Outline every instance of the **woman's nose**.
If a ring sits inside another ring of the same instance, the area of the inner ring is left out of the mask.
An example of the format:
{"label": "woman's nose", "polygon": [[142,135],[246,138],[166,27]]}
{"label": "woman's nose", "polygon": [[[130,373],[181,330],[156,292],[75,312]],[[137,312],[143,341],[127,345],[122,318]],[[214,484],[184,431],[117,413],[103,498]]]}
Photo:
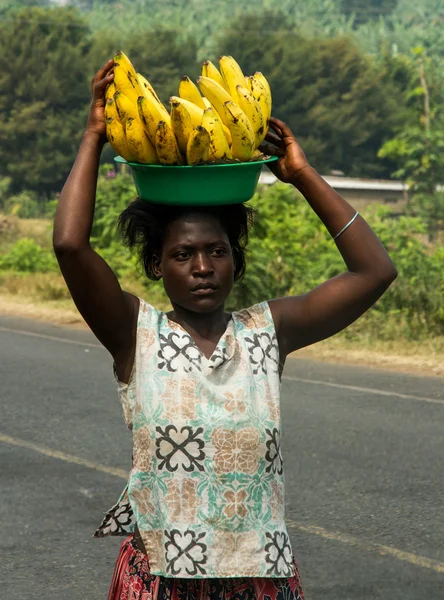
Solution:
{"label": "woman's nose", "polygon": [[207,254],[197,254],[193,263],[193,274],[200,276],[206,276],[214,271],[211,259]]}

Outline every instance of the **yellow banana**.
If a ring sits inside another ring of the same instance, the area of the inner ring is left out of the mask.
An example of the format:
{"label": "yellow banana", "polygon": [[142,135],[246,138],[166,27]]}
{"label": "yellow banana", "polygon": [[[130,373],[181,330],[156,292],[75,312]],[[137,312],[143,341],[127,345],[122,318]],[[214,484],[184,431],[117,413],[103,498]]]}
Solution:
{"label": "yellow banana", "polygon": [[181,165],[184,163],[178,147],[176,139],[170,124],[163,120],[160,120],[157,125],[155,140],[155,146],[160,163],[166,165]]}
{"label": "yellow banana", "polygon": [[181,98],[189,101],[196,105],[203,110],[206,108],[205,104],[201,95],[197,87],[189,77],[185,76],[183,76],[179,85],[179,95]]}
{"label": "yellow banana", "polygon": [[105,112],[105,118],[112,118],[118,120],[116,121],[120,121],[117,109],[116,104],[113,97],[111,97],[106,100],[104,112]]}
{"label": "yellow banana", "polygon": [[125,128],[126,138],[129,150],[135,158],[137,162],[147,164],[159,164],[159,159],[157,155],[156,150],[149,140],[141,123],[138,118],[128,117],[126,121]]}
{"label": "yellow banana", "polygon": [[139,97],[138,102],[138,113],[142,124],[152,144],[155,145],[157,125],[161,120],[170,125],[170,115],[162,104],[159,104],[152,96],[150,98],[149,94]]}
{"label": "yellow banana", "polygon": [[137,80],[136,72],[130,60],[122,51],[118,50],[113,57],[114,61],[114,82],[117,90],[123,93],[134,102],[137,102],[138,96],[142,95],[142,90]]}
{"label": "yellow banana", "polygon": [[124,126],[125,120],[129,117],[138,117],[138,113],[137,104],[136,104],[121,92],[117,91],[114,95],[114,100],[119,118],[119,119]]}
{"label": "yellow banana", "polygon": [[220,86],[221,85],[227,92],[228,90],[222,76],[216,66],[210,61],[206,60],[202,65],[202,76],[210,78],[217,82]]}
{"label": "yellow banana", "polygon": [[120,122],[112,118],[106,118],[106,133],[109,142],[115,151],[126,160],[129,162],[134,162],[135,158],[130,151],[127,142],[124,128]]}
{"label": "yellow banana", "polygon": [[255,147],[258,147],[263,140],[266,134],[265,122],[261,107],[259,103],[250,91],[244,87],[239,85],[237,89],[240,107],[248,118],[255,134]]}
{"label": "yellow banana", "polygon": [[197,79],[200,88],[203,94],[209,101],[220,117],[225,125],[229,127],[226,115],[225,114],[224,103],[228,101],[232,101],[230,94],[220,85],[215,81],[208,77],[202,76]]}
{"label": "yellow banana", "polygon": [[205,110],[203,114],[202,125],[209,134],[210,138],[210,142],[209,159],[214,161],[222,159],[232,159],[232,154],[228,142],[224,132],[224,127],[216,112],[210,107]]}
{"label": "yellow banana", "polygon": [[158,103],[162,104],[161,101],[155,91],[153,87],[148,80],[139,73],[137,73],[136,76],[138,82],[142,90],[144,96],[146,93],[150,93],[157,101]]}
{"label": "yellow banana", "polygon": [[232,142],[231,149],[233,157],[241,161],[249,161],[253,155],[255,140],[255,135],[253,129],[249,120],[237,104],[232,101],[228,101],[224,104],[225,112],[232,138]]}
{"label": "yellow banana", "polygon": [[[222,120],[222,126],[229,145],[231,145],[231,134],[229,130],[226,126]],[[212,108],[211,102],[206,98],[202,97],[205,107],[205,109],[210,108]],[[216,112],[217,116],[221,119],[223,118]]]}
{"label": "yellow banana", "polygon": [[193,125],[189,111],[186,108],[184,104],[172,98],[170,101],[171,107],[171,126],[176,137],[179,148],[186,155],[188,140],[193,130]]}
{"label": "yellow banana", "polygon": [[219,65],[222,76],[228,90],[234,101],[238,103],[237,85],[245,86],[245,77],[239,65],[232,56],[221,56],[219,59]]}
{"label": "yellow banana", "polygon": [[269,117],[271,116],[272,104],[272,98],[271,89],[269,84],[265,76],[260,72],[255,72],[254,76],[253,77],[261,83],[264,87],[266,91],[267,101],[269,109],[270,112]]}
{"label": "yellow banana", "polygon": [[189,114],[194,129],[195,128],[200,125],[201,125],[203,116],[203,109],[199,107],[195,104],[185,99],[181,98],[177,96],[172,96],[170,99],[170,103],[175,102],[180,103]]}
{"label": "yellow banana", "polygon": [[105,92],[105,99],[108,100],[109,98],[113,98],[114,95],[117,90],[115,85],[114,81],[109,84],[108,85]]}
{"label": "yellow banana", "polygon": [[208,161],[210,153],[210,135],[204,127],[200,126],[193,130],[188,142],[186,156],[188,165],[194,165],[206,162]]}
{"label": "yellow banana", "polygon": [[266,89],[259,79],[257,79],[253,76],[248,78],[248,86],[255,99],[258,101],[261,107],[264,118],[265,126],[265,130],[268,131],[269,121],[271,114],[271,107]]}

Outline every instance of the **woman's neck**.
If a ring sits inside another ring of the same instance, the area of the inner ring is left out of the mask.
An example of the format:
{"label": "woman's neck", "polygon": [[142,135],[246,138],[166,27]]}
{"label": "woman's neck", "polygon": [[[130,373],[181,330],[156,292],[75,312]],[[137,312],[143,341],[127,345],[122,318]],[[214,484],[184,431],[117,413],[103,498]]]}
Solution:
{"label": "woman's neck", "polygon": [[220,337],[225,331],[231,315],[224,312],[224,305],[220,306],[214,311],[210,313],[198,313],[184,309],[185,308],[173,304],[173,311],[167,314],[169,319],[176,322],[180,325],[187,331],[195,334],[204,339],[210,339],[215,336]]}

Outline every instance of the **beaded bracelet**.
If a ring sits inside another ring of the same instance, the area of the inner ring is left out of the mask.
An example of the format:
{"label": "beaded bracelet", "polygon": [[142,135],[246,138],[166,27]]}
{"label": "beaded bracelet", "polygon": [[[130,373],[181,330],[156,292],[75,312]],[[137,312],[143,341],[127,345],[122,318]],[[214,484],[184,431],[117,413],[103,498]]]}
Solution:
{"label": "beaded bracelet", "polygon": [[350,227],[350,225],[355,221],[359,214],[359,213],[357,210],[356,212],[352,219],[333,237],[334,242],[335,241]]}

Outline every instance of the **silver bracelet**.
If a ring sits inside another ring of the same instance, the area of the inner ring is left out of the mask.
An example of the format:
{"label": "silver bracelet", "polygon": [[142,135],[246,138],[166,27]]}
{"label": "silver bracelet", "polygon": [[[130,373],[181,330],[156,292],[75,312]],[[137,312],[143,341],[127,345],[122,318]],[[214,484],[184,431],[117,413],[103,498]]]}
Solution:
{"label": "silver bracelet", "polygon": [[334,242],[335,241],[350,227],[354,221],[355,221],[359,214],[359,213],[357,210],[356,212],[352,219],[333,237]]}

